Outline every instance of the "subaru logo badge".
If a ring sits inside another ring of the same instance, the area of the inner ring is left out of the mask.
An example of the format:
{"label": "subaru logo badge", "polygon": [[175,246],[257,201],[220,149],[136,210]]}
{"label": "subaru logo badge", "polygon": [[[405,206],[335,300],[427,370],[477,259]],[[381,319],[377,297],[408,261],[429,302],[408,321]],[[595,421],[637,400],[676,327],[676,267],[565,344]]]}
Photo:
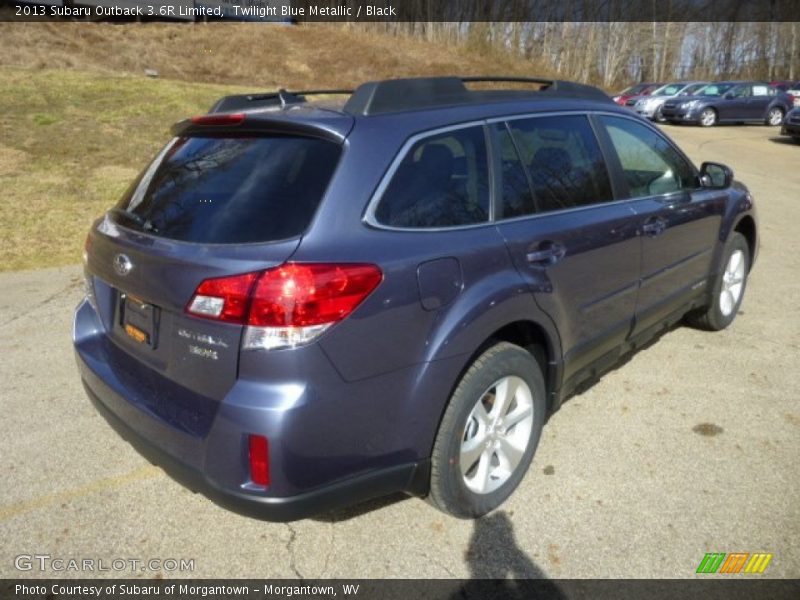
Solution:
{"label": "subaru logo badge", "polygon": [[133,264],[129,257],[124,254],[117,254],[113,260],[113,266],[114,270],[118,275],[122,276],[126,276],[133,268]]}

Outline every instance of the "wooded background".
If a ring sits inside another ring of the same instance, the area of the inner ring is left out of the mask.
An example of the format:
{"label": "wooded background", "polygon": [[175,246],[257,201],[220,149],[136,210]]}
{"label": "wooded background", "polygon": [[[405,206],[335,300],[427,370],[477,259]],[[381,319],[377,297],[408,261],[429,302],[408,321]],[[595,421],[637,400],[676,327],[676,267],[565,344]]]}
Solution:
{"label": "wooded background", "polygon": [[800,22],[538,22],[488,23],[484,22],[436,23],[413,23],[372,23],[369,27],[399,35],[469,47],[490,52],[510,52],[530,61],[533,73],[591,83],[610,89],[641,81],[666,81],[684,79],[725,79],[800,80]]}

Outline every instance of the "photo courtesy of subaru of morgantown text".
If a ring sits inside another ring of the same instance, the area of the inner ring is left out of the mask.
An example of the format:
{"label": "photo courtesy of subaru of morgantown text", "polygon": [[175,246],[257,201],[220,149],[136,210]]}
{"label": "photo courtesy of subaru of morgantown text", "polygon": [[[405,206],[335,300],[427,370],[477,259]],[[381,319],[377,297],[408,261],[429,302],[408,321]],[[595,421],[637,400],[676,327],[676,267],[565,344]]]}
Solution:
{"label": "photo courtesy of subaru of morgantown text", "polygon": [[588,600],[599,598],[796,600],[800,592],[800,335],[800,0],[553,1],[413,0],[0,0],[0,433],[0,600],[276,599],[281,598]]}

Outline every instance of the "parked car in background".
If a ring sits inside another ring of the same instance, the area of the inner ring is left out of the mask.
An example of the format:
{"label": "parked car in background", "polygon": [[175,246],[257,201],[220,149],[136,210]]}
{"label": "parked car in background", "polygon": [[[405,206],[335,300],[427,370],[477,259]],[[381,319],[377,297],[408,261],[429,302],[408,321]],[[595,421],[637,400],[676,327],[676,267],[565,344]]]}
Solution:
{"label": "parked car in background", "polygon": [[788,81],[772,81],[769,85],[778,89],[782,91],[786,91],[795,85],[798,82]]}
{"label": "parked car in background", "polygon": [[786,114],[781,130],[781,134],[791,136],[795,141],[800,142],[800,107],[797,107]]}
{"label": "parked car in background", "polygon": [[800,106],[800,82],[786,90],[786,93],[792,96],[793,100],[794,106]]}
{"label": "parked car in background", "polygon": [[696,93],[709,83],[705,82],[691,81],[693,82],[680,82],[670,83],[663,86],[654,91],[648,96],[637,96],[633,105],[634,111],[643,117],[660,122],[665,122],[660,110],[667,100],[683,96],[692,95]]}
{"label": "parked car in background", "polygon": [[[289,520],[399,491],[427,497],[434,506],[457,517],[479,517],[500,505],[521,482],[533,458],[545,420],[567,396],[682,319],[706,330],[723,330],[736,318],[758,247],[757,209],[750,193],[723,164],[695,164],[658,128],[615,104],[598,88],[561,81],[528,80],[537,89],[473,90],[464,84],[521,79],[445,77],[366,82],[342,104],[315,105],[304,97],[324,91],[259,93],[222,98],[209,113],[176,124],[174,136],[112,209],[93,223],[85,244],[85,297],[77,308],[72,332],[81,378],[99,413],[143,454],[181,482],[233,510],[274,520]],[[159,511],[157,496],[145,511]]]}
{"label": "parked car in background", "polygon": [[751,81],[728,81],[709,84],[693,95],[668,100],[662,107],[662,114],[665,120],[672,123],[693,123],[708,127],[721,123],[763,123],[773,126],[781,125],[784,116],[793,106],[793,99],[789,94],[782,92],[765,82]]}
{"label": "parked car in background", "polygon": [[616,103],[624,107],[630,99],[636,96],[647,96],[664,84],[660,83],[651,83],[641,83],[627,88],[612,98]]}

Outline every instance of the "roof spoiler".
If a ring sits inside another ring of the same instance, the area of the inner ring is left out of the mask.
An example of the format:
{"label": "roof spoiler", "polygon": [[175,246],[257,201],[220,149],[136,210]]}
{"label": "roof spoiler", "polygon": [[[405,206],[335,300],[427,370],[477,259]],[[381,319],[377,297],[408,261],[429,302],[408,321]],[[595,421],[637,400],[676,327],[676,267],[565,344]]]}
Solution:
{"label": "roof spoiler", "polygon": [[209,110],[209,114],[240,111],[260,108],[279,107],[306,102],[306,97],[313,95],[351,95],[354,90],[344,89],[329,89],[294,91],[288,91],[283,88],[275,92],[257,93],[225,96],[215,103]]}

